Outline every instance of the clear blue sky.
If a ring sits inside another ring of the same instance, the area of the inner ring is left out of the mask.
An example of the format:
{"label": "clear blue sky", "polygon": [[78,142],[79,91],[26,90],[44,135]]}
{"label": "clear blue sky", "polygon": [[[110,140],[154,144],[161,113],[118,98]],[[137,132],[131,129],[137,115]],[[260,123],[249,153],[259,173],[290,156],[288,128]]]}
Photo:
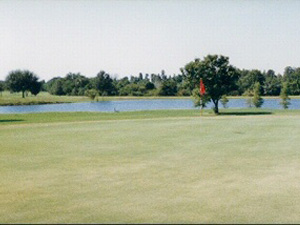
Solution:
{"label": "clear blue sky", "polygon": [[134,0],[114,1],[96,0],[92,1],[86,0],[53,1],[42,0],[30,1],[0,0],[0,79],[4,80],[9,71],[16,69],[28,69],[33,71],[41,78],[47,80],[55,76],[64,76],[69,72],[80,72],[88,77],[95,76],[101,69],[121,77],[127,75],[136,75],[140,72],[147,73],[158,73],[163,69],[169,74],[180,73],[179,68],[197,57],[202,58],[208,54],[220,54],[229,56],[232,64],[240,68],[266,70],[270,68],[281,74],[286,66],[300,67],[300,1],[277,1],[273,0],[251,1],[234,0],[206,1],[177,0],[145,1]]}

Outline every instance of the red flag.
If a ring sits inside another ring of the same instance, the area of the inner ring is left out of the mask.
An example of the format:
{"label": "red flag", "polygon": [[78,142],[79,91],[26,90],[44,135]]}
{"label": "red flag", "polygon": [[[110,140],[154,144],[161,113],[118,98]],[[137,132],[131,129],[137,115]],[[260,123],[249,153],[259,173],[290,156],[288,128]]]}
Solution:
{"label": "red flag", "polygon": [[200,95],[204,95],[206,91],[205,90],[205,86],[202,80],[202,77],[200,80]]}

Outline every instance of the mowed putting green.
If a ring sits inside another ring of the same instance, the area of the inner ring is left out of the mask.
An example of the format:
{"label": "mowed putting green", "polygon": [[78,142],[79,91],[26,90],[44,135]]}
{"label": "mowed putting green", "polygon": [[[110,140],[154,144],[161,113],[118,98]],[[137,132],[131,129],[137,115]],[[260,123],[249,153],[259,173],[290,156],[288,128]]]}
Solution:
{"label": "mowed putting green", "polygon": [[291,115],[282,114],[235,116],[194,116],[140,119],[109,120],[78,122],[74,121],[49,123],[5,124],[0,126],[0,223],[223,223],[300,223],[300,114]]}

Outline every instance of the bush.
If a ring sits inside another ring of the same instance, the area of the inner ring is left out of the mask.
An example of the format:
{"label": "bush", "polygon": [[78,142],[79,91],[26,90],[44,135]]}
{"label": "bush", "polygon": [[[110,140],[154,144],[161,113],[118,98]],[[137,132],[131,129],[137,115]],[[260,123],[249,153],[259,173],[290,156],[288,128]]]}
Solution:
{"label": "bush", "polygon": [[282,105],[284,109],[288,109],[288,107],[290,104],[289,100],[291,99],[288,96],[288,86],[287,82],[284,82],[282,86],[281,92],[280,95],[281,100],[280,104]]}
{"label": "bush", "polygon": [[87,96],[92,100],[94,100],[98,95],[98,91],[94,89],[90,89],[86,91],[86,96]]}
{"label": "bush", "polygon": [[254,90],[253,103],[256,108],[260,108],[263,104],[264,100],[262,99],[260,95],[261,87],[259,82],[256,82],[254,88]]}

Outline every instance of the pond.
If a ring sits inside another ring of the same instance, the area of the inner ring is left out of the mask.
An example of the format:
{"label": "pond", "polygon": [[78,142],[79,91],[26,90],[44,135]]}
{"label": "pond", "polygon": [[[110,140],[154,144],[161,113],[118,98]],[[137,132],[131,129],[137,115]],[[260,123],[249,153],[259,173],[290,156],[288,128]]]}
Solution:
{"label": "pond", "polygon": [[[76,112],[80,111],[93,112],[103,112],[124,111],[149,110],[170,109],[194,109],[193,101],[190,99],[165,99],[161,100],[133,100],[111,101],[90,102],[74,103],[52,104],[39,105],[17,106],[0,106],[0,113],[4,114],[17,113],[27,113],[50,112]],[[280,99],[265,99],[262,108],[277,109],[282,109],[282,106],[280,104]],[[246,99],[230,99],[228,103],[228,108],[247,108]],[[300,109],[300,99],[291,99],[289,109]],[[206,108],[212,108],[213,104],[210,102]],[[218,107],[222,108],[221,103]]]}

